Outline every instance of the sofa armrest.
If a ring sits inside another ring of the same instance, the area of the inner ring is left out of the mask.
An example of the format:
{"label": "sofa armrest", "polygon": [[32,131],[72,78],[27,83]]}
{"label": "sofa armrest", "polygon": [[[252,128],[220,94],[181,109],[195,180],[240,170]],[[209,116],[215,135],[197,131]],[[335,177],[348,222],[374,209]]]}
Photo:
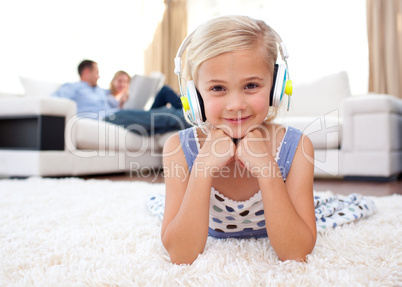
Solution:
{"label": "sofa armrest", "polygon": [[18,97],[22,97],[26,96],[24,94],[16,93],[4,92],[0,92],[0,98],[7,98],[14,97],[12,98]]}
{"label": "sofa armrest", "polygon": [[402,145],[401,140],[401,133],[402,129],[400,120],[402,116],[402,100],[392,96],[383,94],[369,94],[367,95],[351,97],[344,100],[341,105],[340,112],[342,120],[342,140],[341,147],[343,151],[349,151],[358,150],[362,151],[375,150],[387,151],[396,150],[400,150]]}
{"label": "sofa armrest", "polygon": [[367,94],[369,95],[357,96],[346,99],[341,104],[340,111],[342,122],[341,163],[341,171],[344,176],[383,177],[388,178],[401,172],[402,170],[402,100],[390,95],[380,94]]}
{"label": "sofa armrest", "polygon": [[74,101],[68,99],[52,97],[7,97],[3,98],[0,98],[0,117],[8,116],[41,115],[52,116],[56,116],[69,118],[77,113],[76,104]]}
{"label": "sofa armrest", "polygon": [[70,130],[65,128],[67,123],[74,115],[76,111],[76,103],[67,99],[44,97],[23,97],[19,98],[11,97],[9,98],[0,98],[0,131],[4,136],[0,141],[0,149],[25,150],[65,150],[65,138],[72,138]]}

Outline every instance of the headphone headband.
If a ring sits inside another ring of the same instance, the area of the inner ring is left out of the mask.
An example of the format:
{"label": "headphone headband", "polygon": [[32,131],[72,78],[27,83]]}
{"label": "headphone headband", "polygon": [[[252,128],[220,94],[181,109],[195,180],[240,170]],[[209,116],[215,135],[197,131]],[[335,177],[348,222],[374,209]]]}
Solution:
{"label": "headphone headband", "polygon": [[182,62],[181,58],[185,50],[188,46],[190,44],[192,35],[193,35],[194,31],[188,35],[183,41],[179,48],[175,58],[174,60],[175,64],[175,68],[174,71],[177,76],[181,75],[181,72]]}
{"label": "headphone headband", "polygon": [[[174,60],[175,66],[174,73],[180,77],[181,73],[182,64],[182,60],[181,58],[184,52],[191,42],[192,35],[194,34],[195,30],[188,35],[186,37],[181,44]],[[287,50],[286,45],[282,40],[280,36],[274,29],[269,26],[271,30],[275,33],[279,42],[277,42],[278,49],[280,53],[282,60],[286,62],[286,66],[287,64],[287,59],[289,56],[289,54]]]}

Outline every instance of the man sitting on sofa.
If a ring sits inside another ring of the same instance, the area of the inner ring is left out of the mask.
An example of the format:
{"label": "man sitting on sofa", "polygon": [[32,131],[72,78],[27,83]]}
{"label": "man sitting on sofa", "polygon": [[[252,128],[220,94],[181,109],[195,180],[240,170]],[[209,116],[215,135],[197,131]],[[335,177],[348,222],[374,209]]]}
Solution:
{"label": "man sitting on sofa", "polygon": [[[153,105],[149,111],[139,110],[122,110],[112,107],[108,99],[108,90],[100,88],[97,84],[99,77],[99,70],[96,62],[89,60],[83,60],[78,67],[78,71],[81,81],[76,83],[68,83],[61,86],[52,96],[57,97],[67,98],[76,102],[77,106],[77,116],[82,117],[104,120],[111,123],[122,126],[129,129],[134,132],[141,133],[137,128],[130,129],[130,127],[140,126],[146,131],[148,135],[168,132],[189,127],[182,113],[180,99],[168,86],[164,86],[158,93],[156,97]],[[171,108],[166,107],[167,102],[171,104]]]}
{"label": "man sitting on sofa", "polygon": [[77,106],[77,115],[81,117],[99,119],[100,111],[107,115],[117,110],[111,107],[107,99],[108,91],[98,86],[97,82],[99,78],[99,70],[96,62],[89,60],[83,60],[78,67],[78,71],[81,81],[74,83],[67,83],[61,86],[52,96],[66,98],[70,99],[76,102]]}

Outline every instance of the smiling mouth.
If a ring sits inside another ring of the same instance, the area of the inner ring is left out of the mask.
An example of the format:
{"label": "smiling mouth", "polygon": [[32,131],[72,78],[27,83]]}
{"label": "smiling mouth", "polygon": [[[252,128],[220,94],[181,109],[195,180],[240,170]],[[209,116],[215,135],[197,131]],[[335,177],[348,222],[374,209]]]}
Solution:
{"label": "smiling mouth", "polygon": [[250,118],[250,116],[246,116],[248,117],[234,118],[226,118],[224,119],[230,123],[232,123],[236,124],[245,122],[246,120]]}

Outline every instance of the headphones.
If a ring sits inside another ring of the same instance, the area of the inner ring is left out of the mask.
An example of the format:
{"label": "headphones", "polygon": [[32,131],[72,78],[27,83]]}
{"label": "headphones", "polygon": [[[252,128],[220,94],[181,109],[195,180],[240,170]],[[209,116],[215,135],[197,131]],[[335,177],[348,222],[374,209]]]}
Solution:
{"label": "headphones", "polygon": [[[181,70],[182,62],[181,58],[185,50],[191,42],[191,38],[194,32],[191,32],[184,40],[180,46],[176,56],[174,60],[175,64],[175,73],[178,77],[181,95],[180,97],[183,107],[183,111],[185,115],[193,125],[200,126],[205,123],[206,119],[203,99],[202,99],[201,95],[192,80],[187,82],[187,95],[184,94],[181,83]],[[286,61],[289,56],[284,42],[277,43],[279,52],[284,63],[276,63],[274,67],[273,78],[273,82],[269,97],[270,97],[270,106],[279,107],[284,93],[288,95],[288,105],[287,109],[289,112],[290,102],[290,97],[292,94],[292,82],[289,78],[288,66]],[[271,28],[278,37],[281,40],[280,36]]]}

